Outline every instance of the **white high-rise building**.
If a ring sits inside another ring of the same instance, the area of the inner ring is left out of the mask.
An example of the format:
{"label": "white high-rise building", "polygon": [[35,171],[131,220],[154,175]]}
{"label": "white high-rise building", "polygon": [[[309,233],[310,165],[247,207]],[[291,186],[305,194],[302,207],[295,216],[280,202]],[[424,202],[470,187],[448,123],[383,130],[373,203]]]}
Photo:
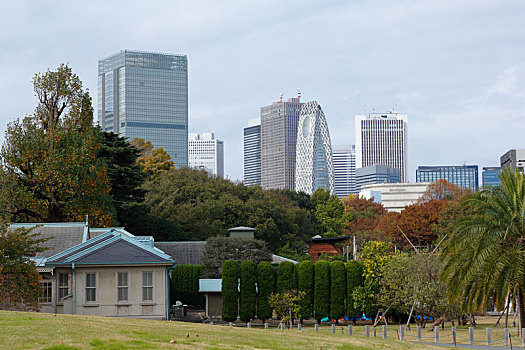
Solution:
{"label": "white high-rise building", "polygon": [[319,188],[322,188],[334,194],[334,185],[332,151],[328,126],[323,112],[320,105],[315,101],[311,101],[304,104],[301,108],[298,126],[297,137],[295,180],[295,190],[311,194]]}
{"label": "white high-rise building", "polygon": [[356,175],[355,156],[355,145],[334,145],[332,149],[334,174],[334,183],[335,193],[339,198],[346,197],[350,194],[357,193],[355,173]]}
{"label": "white high-rise building", "polygon": [[360,168],[377,165],[385,165],[400,169],[400,182],[407,182],[407,116],[396,113],[388,112],[385,113],[371,113],[367,116],[355,116],[355,123],[356,157],[356,168]]}
{"label": "white high-rise building", "polygon": [[195,133],[189,133],[188,144],[188,159],[189,167],[206,170],[209,174],[224,177],[224,146],[223,141],[215,139],[214,133],[205,133],[201,134]]}

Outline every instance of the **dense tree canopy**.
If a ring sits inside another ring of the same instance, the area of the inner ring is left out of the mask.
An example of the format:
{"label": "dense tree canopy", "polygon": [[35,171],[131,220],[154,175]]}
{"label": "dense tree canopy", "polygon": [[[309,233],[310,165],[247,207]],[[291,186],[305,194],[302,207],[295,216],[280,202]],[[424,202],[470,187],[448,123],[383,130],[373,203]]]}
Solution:
{"label": "dense tree canopy", "polygon": [[35,117],[18,120],[8,125],[5,140],[1,150],[0,189],[0,211],[8,221],[45,222],[83,221],[88,214],[93,226],[106,226],[114,223],[115,214],[110,194],[110,185],[106,170],[106,165],[97,155],[102,143],[99,132],[93,125],[93,111],[91,105],[91,99],[78,78],[66,65],[60,65],[57,70],[35,75],[33,82],[39,102],[35,112]]}
{"label": "dense tree canopy", "polygon": [[358,243],[360,244],[369,240],[380,238],[375,236],[375,229],[381,220],[381,219],[386,213],[386,211],[380,203],[376,203],[371,199],[365,199],[356,195],[350,195],[347,197],[342,199],[344,207],[346,219],[346,225],[343,233],[348,234],[355,235]]}

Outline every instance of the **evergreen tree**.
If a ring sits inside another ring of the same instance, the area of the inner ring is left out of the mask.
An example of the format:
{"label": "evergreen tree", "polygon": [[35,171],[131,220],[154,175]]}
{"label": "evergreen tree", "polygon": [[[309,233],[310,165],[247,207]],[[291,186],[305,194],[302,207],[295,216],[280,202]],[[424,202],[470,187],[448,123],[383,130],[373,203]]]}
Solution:
{"label": "evergreen tree", "polygon": [[304,293],[304,298],[300,302],[300,311],[301,319],[309,318],[312,313],[313,300],[314,292],[314,264],[310,261],[306,260],[298,264],[297,268],[298,282],[298,290]]}
{"label": "evergreen tree", "polygon": [[319,261],[314,264],[314,302],[313,307],[314,311],[314,315],[318,323],[320,323],[321,319],[330,314],[330,266],[329,262],[325,261]]}
{"label": "evergreen tree", "polygon": [[344,316],[345,312],[345,305],[346,283],[346,277],[345,264],[340,261],[332,261],[330,264],[330,313],[332,318],[338,319]]}
{"label": "evergreen tree", "polygon": [[353,260],[346,263],[346,280],[347,284],[346,289],[347,294],[346,298],[346,316],[353,318],[354,325],[356,321],[356,318],[361,316],[362,310],[355,307],[355,302],[353,296],[354,290],[358,288],[362,288],[364,284],[363,273],[363,267],[360,261]]}
{"label": "evergreen tree", "polygon": [[222,319],[227,322],[232,322],[236,320],[238,316],[238,287],[239,269],[237,261],[232,260],[228,260],[224,262],[222,270]]}
{"label": "evergreen tree", "polygon": [[268,297],[275,292],[275,274],[274,269],[269,262],[263,261],[258,264],[257,269],[257,286],[258,290],[257,297],[257,316],[264,323],[266,319],[272,318],[272,308],[269,304]]}
{"label": "evergreen tree", "polygon": [[286,261],[282,261],[279,265],[277,269],[277,292],[282,293],[288,291],[297,289],[297,278],[296,273],[295,266],[292,262]]}
{"label": "evergreen tree", "polygon": [[244,322],[249,322],[255,318],[256,312],[256,275],[257,265],[252,260],[246,260],[241,263],[240,270],[240,305],[239,312],[240,320]]}

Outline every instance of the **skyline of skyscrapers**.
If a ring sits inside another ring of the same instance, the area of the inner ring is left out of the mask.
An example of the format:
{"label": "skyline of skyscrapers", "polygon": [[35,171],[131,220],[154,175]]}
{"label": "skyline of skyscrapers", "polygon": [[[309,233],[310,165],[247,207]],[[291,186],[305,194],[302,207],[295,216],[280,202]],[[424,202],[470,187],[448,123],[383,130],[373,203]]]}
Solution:
{"label": "skyline of skyscrapers", "polygon": [[297,130],[301,106],[300,97],[283,100],[281,95],[280,100],[272,103],[271,105],[261,107],[261,187],[264,189],[286,189],[295,190],[295,185],[296,149]]}
{"label": "skyline of skyscrapers", "polygon": [[188,165],[188,90],[187,57],[183,55],[168,54],[128,50],[123,50],[117,53],[102,59],[98,61],[98,114],[99,122],[103,130],[113,132],[130,139],[137,138],[142,138],[151,142],[155,148],[161,147],[169,154],[177,169]]}
{"label": "skyline of skyscrapers", "polygon": [[243,181],[246,186],[255,186],[261,184],[261,129],[260,118],[249,120],[248,127],[244,127],[244,161],[243,166],[244,172]]}
{"label": "skyline of skyscrapers", "polygon": [[383,113],[370,113],[366,116],[360,115],[355,116],[355,136],[356,158],[356,169],[376,165],[387,165],[399,169],[400,173],[400,182],[406,182],[407,178],[407,125],[408,117],[398,113],[387,112]]}
{"label": "skyline of skyscrapers", "polygon": [[327,122],[321,106],[315,101],[310,101],[303,104],[301,108],[298,129],[296,144],[296,160],[295,183],[295,190],[311,194],[320,188],[327,190],[333,193],[334,187],[332,150],[329,130]]}
{"label": "skyline of skyscrapers", "polygon": [[346,197],[350,194],[357,193],[356,187],[355,176],[356,167],[355,166],[355,145],[332,145],[332,153],[334,173],[334,189],[335,193],[339,198]]}
{"label": "skyline of skyscrapers", "polygon": [[416,182],[435,182],[442,179],[454,184],[459,187],[472,190],[474,192],[478,190],[479,184],[478,165],[462,165],[460,166],[419,166],[416,171]]}
{"label": "skyline of skyscrapers", "polygon": [[214,133],[205,133],[201,134],[195,133],[190,133],[188,137],[188,166],[191,168],[201,169],[207,171],[209,174],[224,177],[224,142],[215,138]]}

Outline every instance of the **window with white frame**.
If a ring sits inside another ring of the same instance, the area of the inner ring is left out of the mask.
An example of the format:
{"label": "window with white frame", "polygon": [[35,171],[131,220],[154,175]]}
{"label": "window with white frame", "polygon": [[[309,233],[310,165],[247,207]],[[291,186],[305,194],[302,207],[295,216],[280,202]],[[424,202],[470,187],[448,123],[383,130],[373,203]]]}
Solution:
{"label": "window with white frame", "polygon": [[60,273],[59,276],[59,289],[58,291],[59,293],[58,296],[60,300],[69,294],[69,275],[66,273]]}
{"label": "window with white frame", "polygon": [[42,295],[43,296],[39,297],[39,302],[42,303],[51,303],[52,301],[52,281],[50,280],[43,280],[39,283],[41,283],[42,291]]}
{"label": "window with white frame", "polygon": [[126,272],[118,272],[117,291],[117,301],[121,302],[124,301],[128,301],[128,286],[129,288],[128,281],[128,273]]}
{"label": "window with white frame", "polygon": [[151,272],[143,272],[142,294],[142,296],[143,301],[152,301],[153,299],[153,273]]}
{"label": "window with white frame", "polygon": [[86,289],[85,287],[86,293],[86,302],[92,302],[96,301],[96,274],[94,273],[86,273]]}

